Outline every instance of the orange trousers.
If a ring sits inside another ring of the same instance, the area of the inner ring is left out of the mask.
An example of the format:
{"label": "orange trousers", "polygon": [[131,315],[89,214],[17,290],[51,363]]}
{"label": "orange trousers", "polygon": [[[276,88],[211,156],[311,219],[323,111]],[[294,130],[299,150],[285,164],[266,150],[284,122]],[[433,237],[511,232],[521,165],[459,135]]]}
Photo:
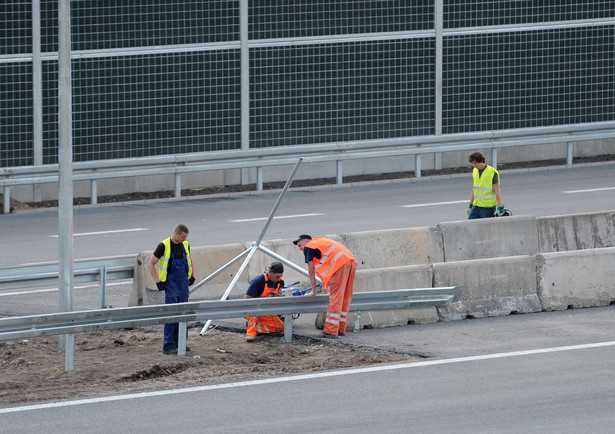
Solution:
{"label": "orange trousers", "polygon": [[284,322],[278,317],[273,315],[271,316],[246,317],[247,323],[247,335],[250,336],[256,337],[257,334],[264,334],[284,331]]}
{"label": "orange trousers", "polygon": [[353,294],[353,289],[357,264],[353,262],[348,262],[335,272],[329,282],[329,290],[330,294],[324,330],[326,333],[337,336],[340,333],[345,333],[349,308]]}

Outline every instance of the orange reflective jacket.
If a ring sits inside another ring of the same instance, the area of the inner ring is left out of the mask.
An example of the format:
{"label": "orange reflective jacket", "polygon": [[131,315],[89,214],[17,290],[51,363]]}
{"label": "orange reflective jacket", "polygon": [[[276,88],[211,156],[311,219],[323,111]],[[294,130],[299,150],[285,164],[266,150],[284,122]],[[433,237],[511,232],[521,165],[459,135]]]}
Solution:
{"label": "orange reflective jacket", "polygon": [[277,287],[274,289],[270,288],[267,284],[267,283],[269,279],[267,273],[263,273],[265,280],[265,287],[263,292],[260,297],[266,297],[272,294],[276,295],[280,295],[281,281],[278,281]]}
{"label": "orange reflective jacket", "polygon": [[308,248],[320,250],[322,255],[320,259],[315,257],[313,259],[314,269],[323,282],[324,286],[329,286],[329,282],[331,278],[340,267],[349,262],[357,263],[356,259],[347,247],[336,241],[325,238],[314,238],[304,246]]}

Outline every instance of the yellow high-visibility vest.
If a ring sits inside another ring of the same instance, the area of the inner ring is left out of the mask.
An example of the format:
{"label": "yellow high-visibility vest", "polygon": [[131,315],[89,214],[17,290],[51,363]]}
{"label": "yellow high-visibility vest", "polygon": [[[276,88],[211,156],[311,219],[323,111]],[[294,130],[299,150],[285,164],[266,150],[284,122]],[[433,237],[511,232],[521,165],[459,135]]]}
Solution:
{"label": "yellow high-visibility vest", "polygon": [[[171,239],[170,237],[162,241],[162,242],[165,247],[164,253],[159,261],[159,265],[160,265],[158,270],[159,278],[161,282],[166,282],[167,278],[168,270],[168,266],[171,253]],[[192,263],[190,255],[189,244],[186,240],[183,243],[186,255],[188,266],[188,277],[192,277]]]}
{"label": "yellow high-visibility vest", "polygon": [[497,175],[498,185],[500,180],[499,172],[487,164],[481,175],[479,177],[479,170],[476,168],[473,169],[473,186],[474,198],[473,205],[475,206],[488,208],[497,206],[497,200],[493,186],[493,179],[494,175]]}

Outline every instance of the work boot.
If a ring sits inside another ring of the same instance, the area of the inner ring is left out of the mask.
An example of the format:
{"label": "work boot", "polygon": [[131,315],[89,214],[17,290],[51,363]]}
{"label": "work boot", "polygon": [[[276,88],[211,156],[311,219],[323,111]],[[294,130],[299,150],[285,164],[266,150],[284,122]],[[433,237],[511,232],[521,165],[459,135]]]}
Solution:
{"label": "work boot", "polygon": [[172,349],[163,349],[163,354],[177,355],[178,353],[177,347]]}
{"label": "work boot", "polygon": [[254,336],[246,335],[245,339],[247,343],[248,342],[252,342],[256,339],[255,338]]}
{"label": "work boot", "polygon": [[338,339],[338,336],[330,334],[326,332],[323,332],[322,335],[323,338],[330,339]]}

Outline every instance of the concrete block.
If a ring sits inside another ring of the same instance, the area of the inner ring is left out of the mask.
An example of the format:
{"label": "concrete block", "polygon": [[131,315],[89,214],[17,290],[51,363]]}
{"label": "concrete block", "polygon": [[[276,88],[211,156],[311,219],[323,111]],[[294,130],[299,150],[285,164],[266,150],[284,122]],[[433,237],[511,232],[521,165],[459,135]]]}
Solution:
{"label": "concrete block", "polygon": [[352,251],[358,262],[358,269],[382,268],[386,267],[425,264],[443,261],[442,238],[436,227],[419,227],[415,228],[407,228],[349,233],[340,235],[340,241]]}
{"label": "concrete block", "polygon": [[536,255],[538,286],[538,292],[544,311],[563,310],[570,308],[580,308],[606,306],[615,303],[615,280],[613,276],[613,266],[615,262],[615,247],[562,252],[545,253]]}
{"label": "concrete block", "polygon": [[[357,270],[354,289],[355,293],[359,292],[416,288],[426,288],[431,287],[432,277],[431,265],[419,265],[392,267],[364,270]],[[380,328],[392,326],[437,322],[439,318],[435,307],[422,307],[420,308],[412,308],[366,311],[361,311],[360,323],[362,328]],[[316,316],[315,324],[317,328],[324,329],[325,313],[321,313]],[[349,331],[355,319],[355,311],[350,311],[348,319]]]}
{"label": "concrete block", "polygon": [[542,308],[537,292],[536,273],[536,267],[532,256],[512,256],[514,257],[494,258],[442,263],[433,265],[434,287],[461,285],[465,286],[462,300],[443,307],[438,308],[441,320],[448,321],[469,318],[478,318],[508,315],[512,313],[523,313],[540,312]]}
{"label": "concrete block", "polygon": [[555,252],[610,247],[615,247],[615,211],[600,212],[543,217],[537,219],[538,228],[539,248],[539,253]]}
{"label": "concrete block", "polygon": [[492,218],[446,222],[437,225],[442,234],[444,254],[444,258],[446,262],[520,255],[533,255],[538,253],[538,238],[536,218],[531,216],[511,216],[513,217]]}

